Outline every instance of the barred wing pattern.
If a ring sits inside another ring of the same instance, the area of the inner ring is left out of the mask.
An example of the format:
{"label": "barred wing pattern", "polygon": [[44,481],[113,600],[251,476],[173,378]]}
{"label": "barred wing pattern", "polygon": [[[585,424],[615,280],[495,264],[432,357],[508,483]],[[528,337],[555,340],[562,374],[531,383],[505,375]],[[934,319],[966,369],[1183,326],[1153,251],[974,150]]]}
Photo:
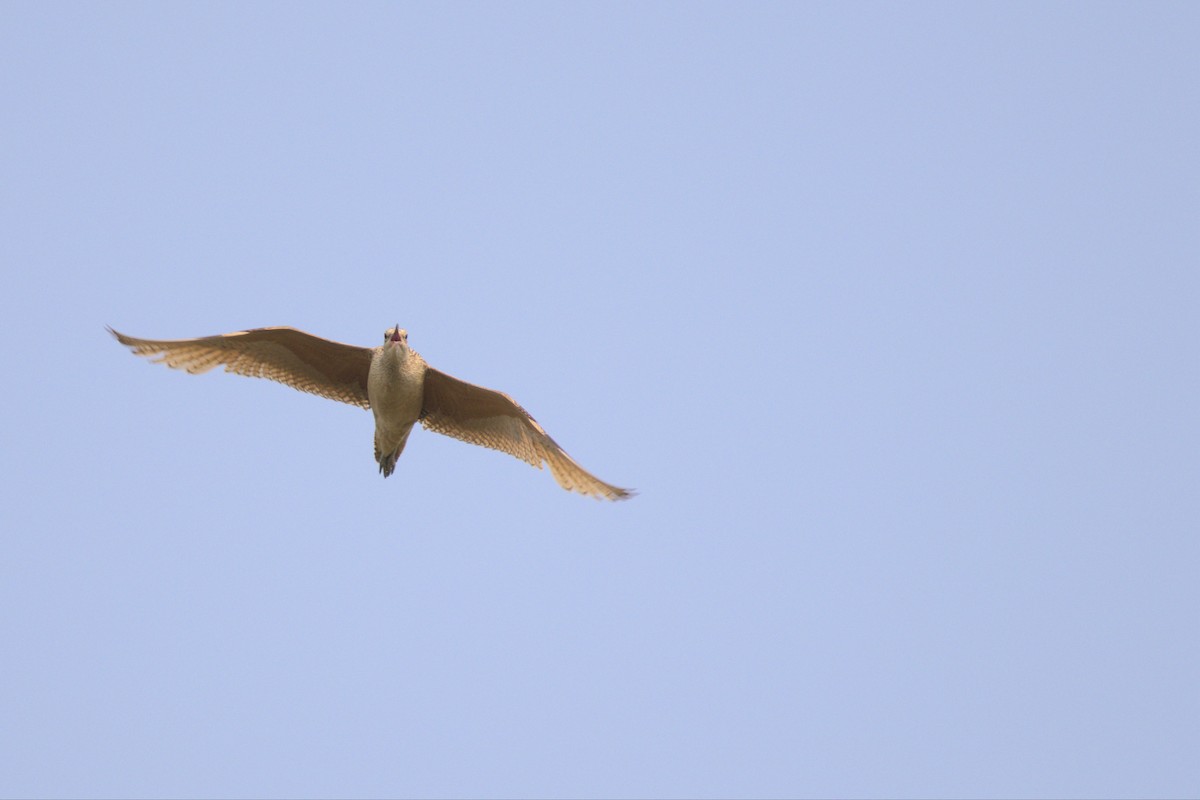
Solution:
{"label": "barred wing pattern", "polygon": [[553,477],[562,488],[598,498],[617,500],[632,496],[633,492],[605,483],[586,471],[563,450],[522,407],[506,394],[465,382],[430,367],[426,370],[424,384],[424,400],[421,422],[426,429],[470,443],[505,452],[541,469],[543,461],[548,464]]}
{"label": "barred wing pattern", "polygon": [[262,328],[214,336],[179,340],[149,340],[130,337],[108,328],[109,333],[139,356],[159,356],[152,361],[196,375],[223,364],[227,372],[272,380],[301,391],[369,409],[367,383],[373,350],[323,339],[293,328],[283,326]]}

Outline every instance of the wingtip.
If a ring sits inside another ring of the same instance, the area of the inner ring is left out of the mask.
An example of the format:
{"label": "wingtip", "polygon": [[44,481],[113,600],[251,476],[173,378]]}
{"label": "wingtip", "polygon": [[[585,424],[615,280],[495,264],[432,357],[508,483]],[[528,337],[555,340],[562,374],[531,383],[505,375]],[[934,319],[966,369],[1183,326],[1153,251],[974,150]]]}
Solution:
{"label": "wingtip", "polygon": [[590,489],[585,489],[573,486],[573,490],[590,497],[598,501],[606,501],[617,502],[630,499],[638,494],[637,490],[624,488],[605,484],[601,487],[597,487]]}
{"label": "wingtip", "polygon": [[109,325],[105,324],[105,328],[109,334],[121,344],[127,346],[131,346],[127,336],[117,331]]}

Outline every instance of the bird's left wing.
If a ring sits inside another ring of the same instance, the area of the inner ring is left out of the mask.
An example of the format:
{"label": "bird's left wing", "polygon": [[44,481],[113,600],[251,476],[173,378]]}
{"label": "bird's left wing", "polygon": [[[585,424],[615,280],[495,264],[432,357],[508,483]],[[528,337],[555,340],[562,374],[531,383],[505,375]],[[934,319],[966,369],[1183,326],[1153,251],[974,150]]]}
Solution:
{"label": "bird's left wing", "polygon": [[632,491],[605,483],[585,470],[562,449],[522,407],[506,394],[468,383],[429,367],[425,372],[423,409],[420,421],[425,428],[463,441],[508,453],[540,469],[543,462],[549,465],[552,475],[562,488],[598,498],[617,500],[632,496]]}
{"label": "bird's left wing", "polygon": [[268,327],[202,338],[175,340],[153,340],[134,338],[117,332],[110,327],[109,332],[122,344],[140,356],[159,356],[153,360],[195,374],[205,372],[219,365],[236,374],[269,379],[302,391],[369,409],[367,382],[372,356],[371,349],[331,341],[288,327]]}

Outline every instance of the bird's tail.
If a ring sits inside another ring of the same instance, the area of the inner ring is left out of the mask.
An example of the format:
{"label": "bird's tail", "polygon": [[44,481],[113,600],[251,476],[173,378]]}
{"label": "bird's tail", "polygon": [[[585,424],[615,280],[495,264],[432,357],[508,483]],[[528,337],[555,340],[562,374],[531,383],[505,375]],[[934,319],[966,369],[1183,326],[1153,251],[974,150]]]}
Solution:
{"label": "bird's tail", "polygon": [[394,471],[396,462],[404,449],[408,438],[407,432],[397,445],[386,452],[382,449],[377,436],[375,443],[375,458],[379,465],[379,471],[385,478],[391,475]]}

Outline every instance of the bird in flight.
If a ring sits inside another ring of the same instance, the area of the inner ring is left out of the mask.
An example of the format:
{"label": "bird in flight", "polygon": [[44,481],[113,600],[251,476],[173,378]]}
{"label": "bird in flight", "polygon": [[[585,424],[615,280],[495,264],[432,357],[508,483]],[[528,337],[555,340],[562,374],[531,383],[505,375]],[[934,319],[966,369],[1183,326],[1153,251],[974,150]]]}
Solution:
{"label": "bird in flight", "polygon": [[381,347],[367,348],[330,341],[290,327],[268,327],[194,339],[152,340],[129,337],[108,327],[114,338],[140,356],[157,356],[153,361],[197,375],[222,364],[227,372],[273,380],[295,389],[372,410],[375,418],[375,458],[384,477],[391,475],[416,421],[428,430],[510,454],[540,469],[544,461],[561,488],[597,498],[618,500],[630,497],[635,492],[605,483],[582,468],[544,431],[537,421],[508,395],[459,380],[427,365],[424,359],[408,346],[407,331],[396,326],[387,330]]}

